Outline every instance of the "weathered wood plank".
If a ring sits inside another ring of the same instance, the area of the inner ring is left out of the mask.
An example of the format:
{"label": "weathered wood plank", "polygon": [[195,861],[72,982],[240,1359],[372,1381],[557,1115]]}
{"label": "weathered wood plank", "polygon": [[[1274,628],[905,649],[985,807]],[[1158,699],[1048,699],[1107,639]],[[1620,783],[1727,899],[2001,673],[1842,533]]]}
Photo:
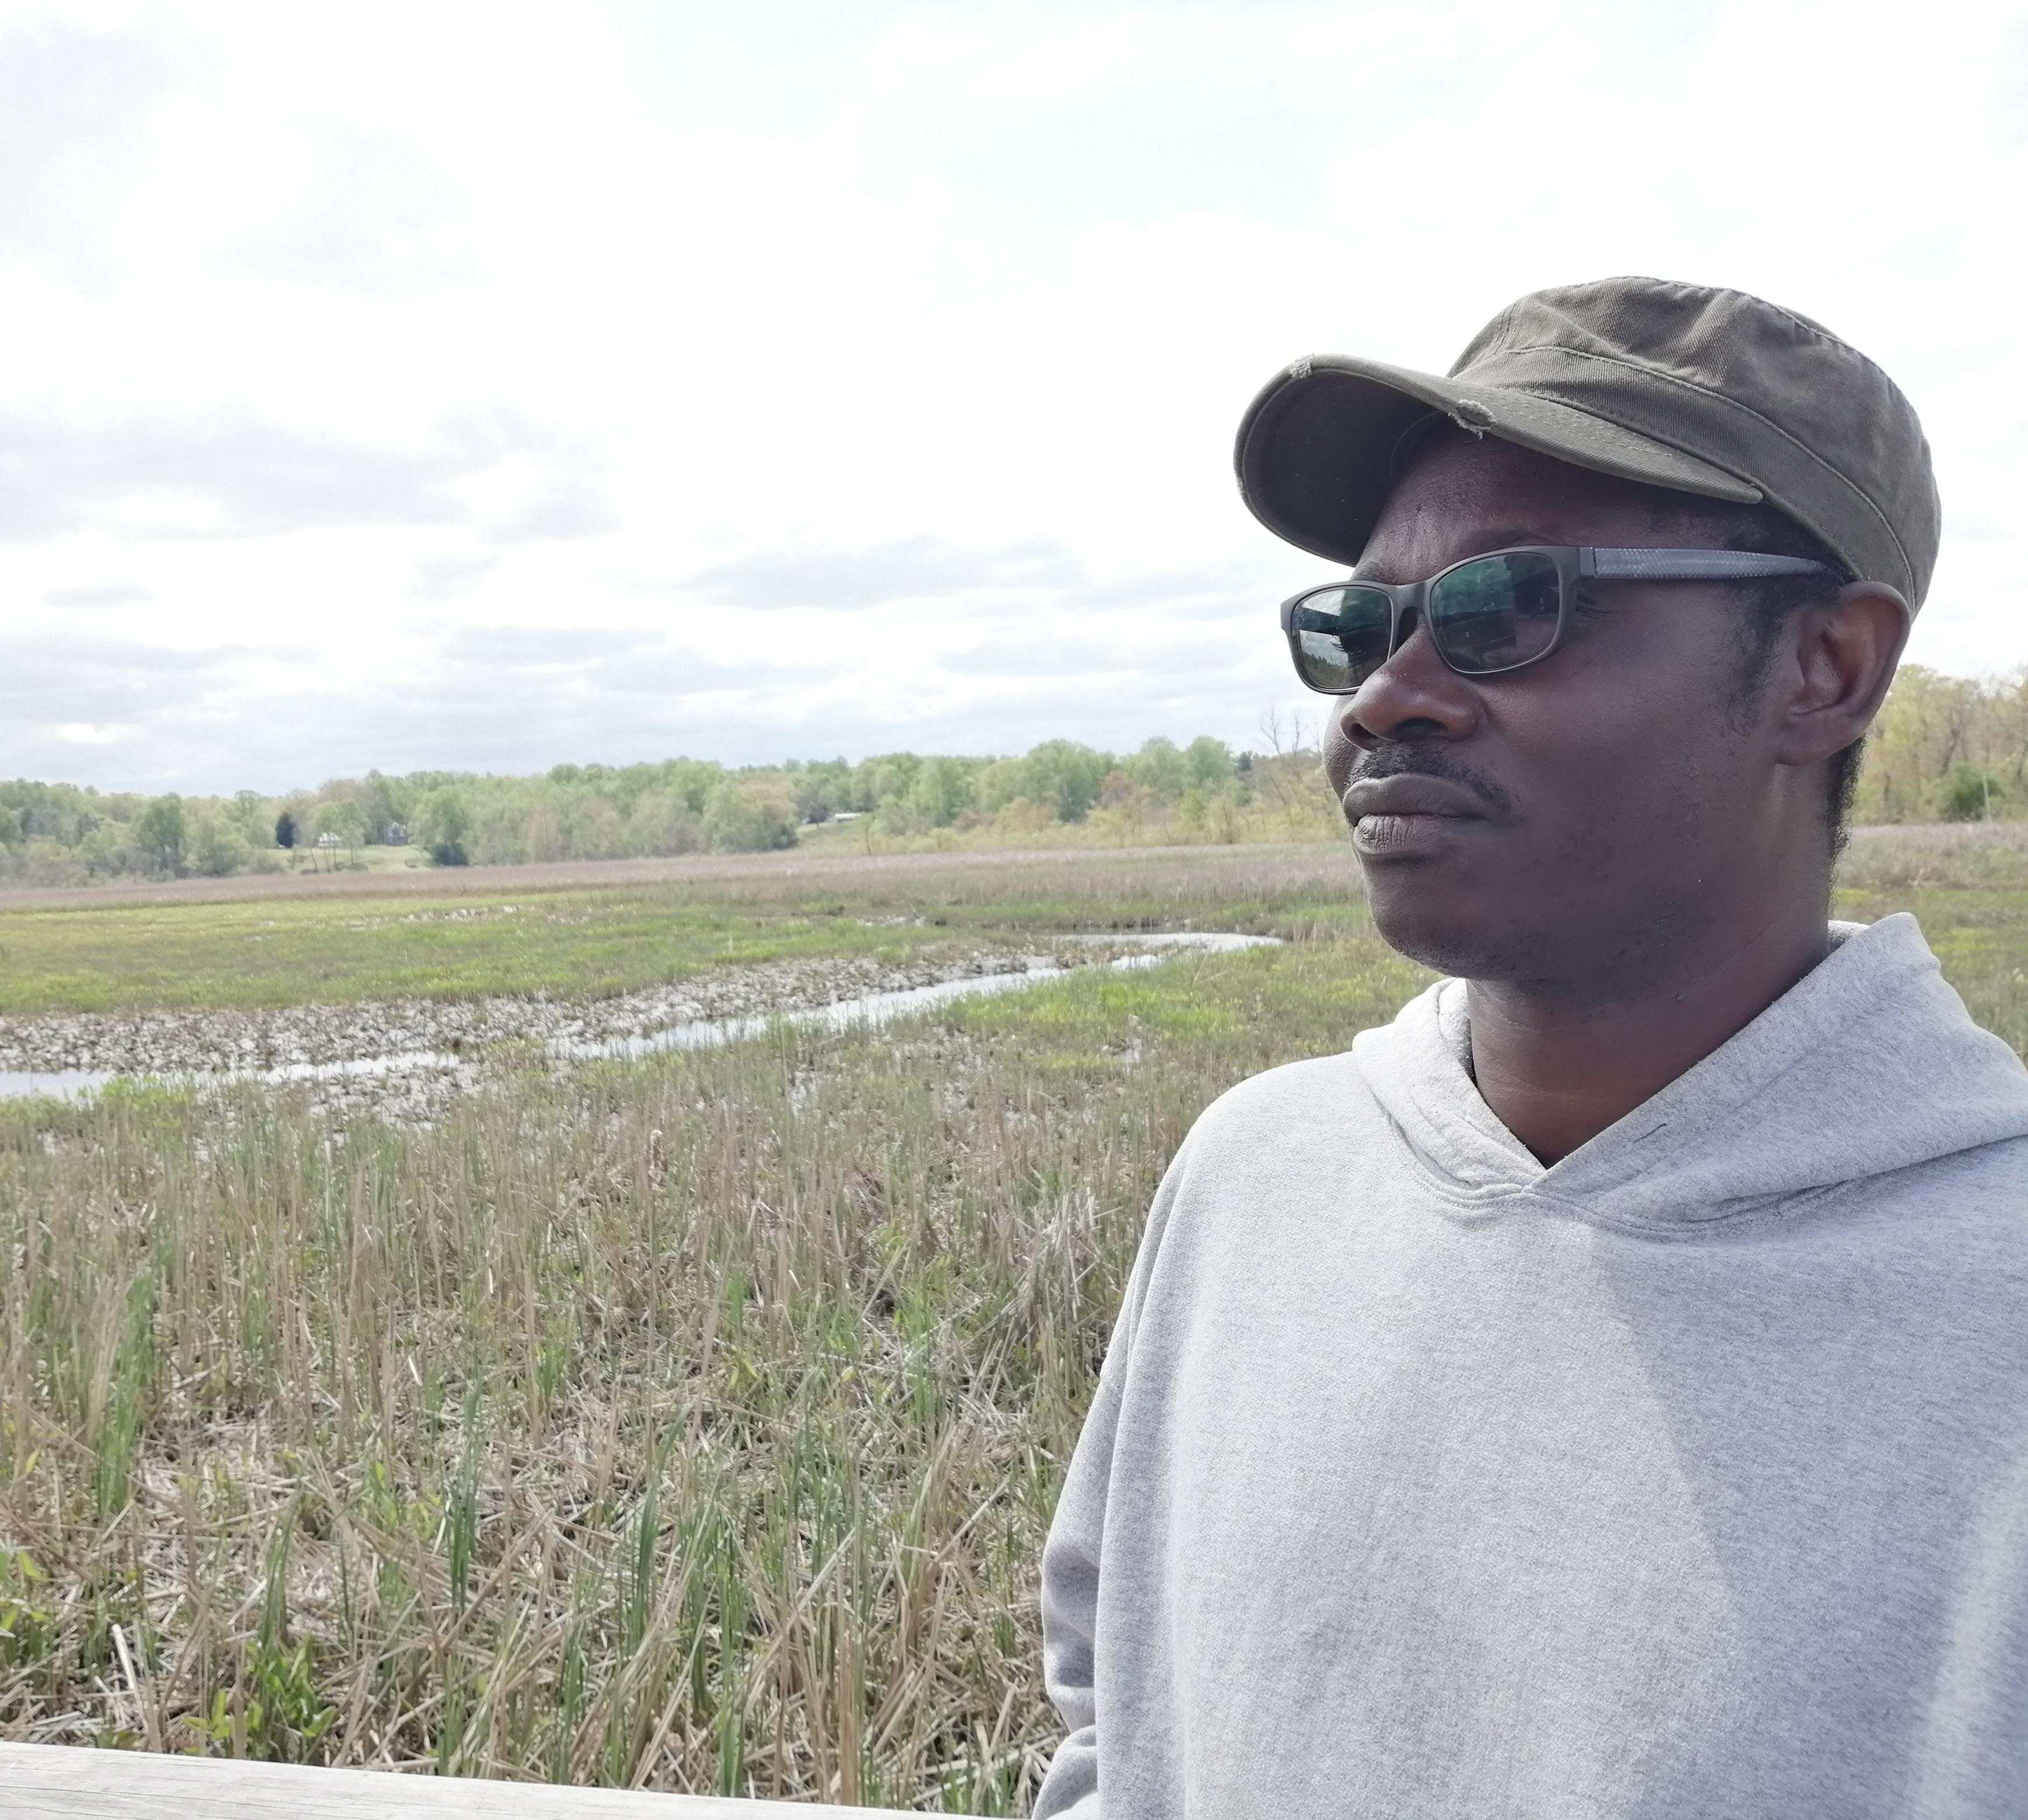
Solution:
{"label": "weathered wood plank", "polygon": [[382,1771],[316,1769],[75,1747],[0,1743],[0,1812],[9,1820],[361,1820],[364,1816],[414,1817],[498,1816],[500,1820],[822,1820],[824,1816],[865,1816],[875,1811],[808,1804],[565,1788],[540,1784],[447,1778]]}

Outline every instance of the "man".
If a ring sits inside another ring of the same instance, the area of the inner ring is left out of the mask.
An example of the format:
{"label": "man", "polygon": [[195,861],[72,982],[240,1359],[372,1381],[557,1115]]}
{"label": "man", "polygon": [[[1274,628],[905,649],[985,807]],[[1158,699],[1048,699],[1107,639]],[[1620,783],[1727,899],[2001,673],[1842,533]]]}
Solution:
{"label": "man", "polygon": [[1348,358],[1298,361],[1248,412],[1237,454],[1244,496],[1270,529],[1357,571],[1284,607],[1299,675],[1340,699],[1326,749],[1382,937],[1450,978],[1341,1055],[1256,1076],[1204,1114],[1160,1191],[1047,1548],[1043,1589],[1046,1678],[1069,1729],[1036,1804],[1038,1816],[1984,1816],[2028,1813],[2028,1074],[1945,985],[1912,919],[1828,924],[1829,886],[1860,748],[1930,575],[1939,523],[1927,449],[1911,406],[1876,367],[1812,322],[1737,292],[1619,279],[1538,293],[1503,313],[1443,378]]}

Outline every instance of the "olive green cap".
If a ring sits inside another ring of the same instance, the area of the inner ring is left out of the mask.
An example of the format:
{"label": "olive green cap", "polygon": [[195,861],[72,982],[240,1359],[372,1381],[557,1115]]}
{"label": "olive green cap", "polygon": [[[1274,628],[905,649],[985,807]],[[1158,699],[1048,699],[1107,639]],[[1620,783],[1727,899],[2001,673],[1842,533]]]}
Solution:
{"label": "olive green cap", "polygon": [[1618,277],[1537,291],[1517,301],[1478,333],[1445,377],[1345,356],[1306,357],[1277,374],[1249,407],[1239,431],[1234,460],[1245,501],[1267,527],[1296,546],[1337,562],[1356,564],[1397,475],[1397,457],[1409,431],[1440,413],[1475,434],[1490,435],[1589,469],[1715,499],[1773,505],[1816,535],[1861,579],[1887,583],[1919,608],[1930,581],[1940,537],[1940,509],[1927,443],[1912,405],[1877,365],[1812,320],[1745,293],[1648,278]]}

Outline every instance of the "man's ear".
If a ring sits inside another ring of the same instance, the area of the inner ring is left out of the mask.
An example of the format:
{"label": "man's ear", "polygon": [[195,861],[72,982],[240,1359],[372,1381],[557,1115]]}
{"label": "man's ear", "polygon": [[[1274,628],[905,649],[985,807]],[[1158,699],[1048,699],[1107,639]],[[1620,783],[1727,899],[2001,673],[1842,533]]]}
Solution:
{"label": "man's ear", "polygon": [[1802,609],[1792,621],[1793,642],[1775,756],[1784,765],[1805,766],[1829,757],[1864,736],[1884,698],[1908,634],[1913,613],[1898,592],[1885,584],[1867,582],[1849,585],[1828,603]]}

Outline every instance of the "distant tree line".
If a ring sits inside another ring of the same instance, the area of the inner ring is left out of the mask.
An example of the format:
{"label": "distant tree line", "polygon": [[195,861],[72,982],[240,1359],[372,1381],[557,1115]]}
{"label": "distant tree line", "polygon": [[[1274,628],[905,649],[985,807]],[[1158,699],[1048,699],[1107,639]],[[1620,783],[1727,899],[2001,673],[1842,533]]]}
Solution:
{"label": "distant tree line", "polygon": [[[340,779],[278,797],[244,790],[229,797],[108,793],[61,782],[0,782],[0,879],[46,882],[234,873],[368,863],[369,849],[402,848],[418,861],[453,865],[763,851],[792,846],[814,834],[879,849],[1078,842],[1133,844],[1341,837],[1343,827],[1322,775],[1312,735],[1269,716],[1261,750],[1239,751],[1207,736],[1181,745],[1160,737],[1124,756],[1053,739],[1019,756],[981,757],[890,753],[853,763],[841,759],[739,769],[684,758],[620,767],[563,764],[530,778],[438,771]],[[2028,819],[2028,673],[1967,679],[1908,664],[1900,673],[1868,742],[1854,818],[1860,823]]]}
{"label": "distant tree line", "polygon": [[105,793],[65,783],[0,782],[0,877],[43,882],[235,873],[368,863],[370,849],[402,848],[445,866],[760,851],[791,847],[814,831],[879,848],[1094,841],[1123,844],[1333,835],[1342,832],[1312,746],[1271,716],[1264,725],[1267,750],[1236,752],[1216,738],[1150,739],[1133,754],[1116,755],[1066,740],[1048,741],[1020,756],[991,758],[899,753],[739,769],[684,758],[620,767],[563,764],[532,778],[435,771],[340,779],[276,797],[245,790],[229,797]]}
{"label": "distant tree line", "polygon": [[1855,806],[1855,819],[1863,823],[2028,819],[2028,670],[1985,679],[1953,677],[1917,665],[1903,666],[1870,737]]}

